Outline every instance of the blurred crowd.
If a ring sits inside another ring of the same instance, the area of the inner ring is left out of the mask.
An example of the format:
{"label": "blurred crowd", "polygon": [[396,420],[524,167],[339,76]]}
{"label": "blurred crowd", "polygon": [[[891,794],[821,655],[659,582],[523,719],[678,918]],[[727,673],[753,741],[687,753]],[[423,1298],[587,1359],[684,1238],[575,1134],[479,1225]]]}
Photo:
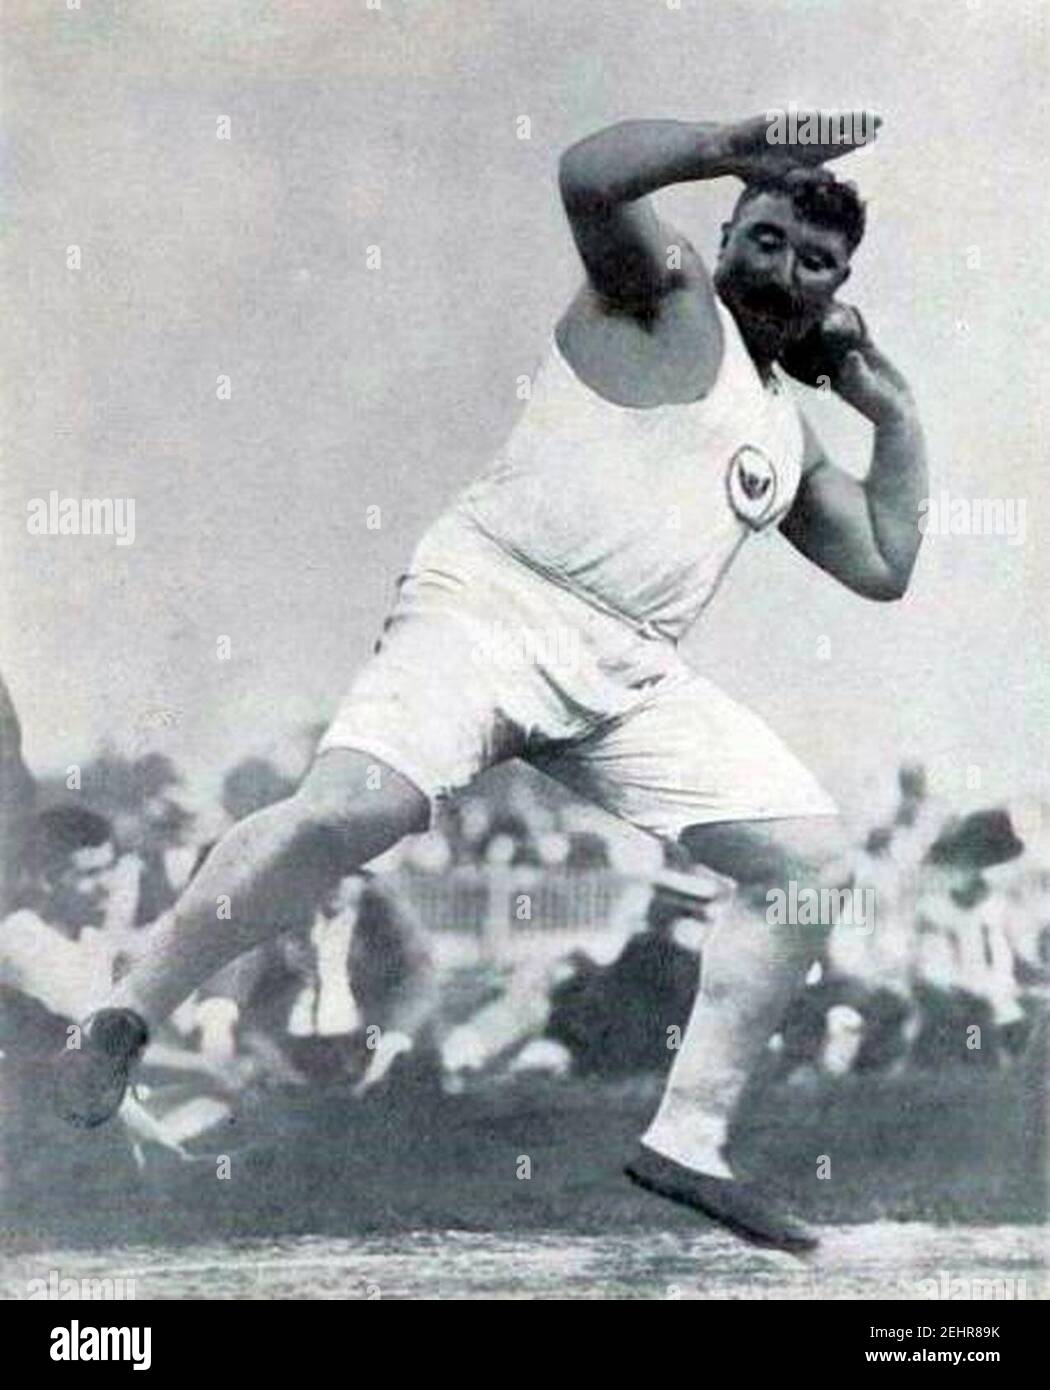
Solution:
{"label": "blurred crowd", "polygon": [[[726,888],[675,856],[510,768],[447,810],[434,828],[342,882],[316,913],[306,903],[298,929],[248,954],[196,992],[150,1043],[143,1089],[124,1115],[136,1142],[178,1147],[238,1104],[252,1088],[337,1081],[362,1098],[384,1086],[428,1085],[454,1091],[472,1082],[530,1071],[609,1076],[669,1067],[698,986],[704,941],[729,911]],[[1039,816],[1022,826],[1001,807],[953,817],[929,795],[921,766],[900,769],[892,808],[858,835],[837,882],[872,892],[875,920],[833,929],[768,1056],[771,1073],[794,1084],[906,1067],[1013,1067],[1043,1017],[1050,974],[1050,856]],[[55,1044],[129,966],[202,862],[223,826],[290,792],[295,780],[262,758],[243,761],[224,778],[221,814],[204,817],[185,808],[177,770],[161,755],[127,758],[108,750],[78,771],[78,787],[36,781],[22,762],[17,719],[0,682],[0,747],[3,915],[0,921],[0,1070]],[[528,922],[531,946],[507,956],[485,949],[447,951],[443,943],[472,935],[473,924],[444,921],[438,933],[423,928],[419,884],[465,880],[482,892],[495,883],[513,919],[515,884],[588,877],[609,880],[608,911],[560,942],[540,918]]]}

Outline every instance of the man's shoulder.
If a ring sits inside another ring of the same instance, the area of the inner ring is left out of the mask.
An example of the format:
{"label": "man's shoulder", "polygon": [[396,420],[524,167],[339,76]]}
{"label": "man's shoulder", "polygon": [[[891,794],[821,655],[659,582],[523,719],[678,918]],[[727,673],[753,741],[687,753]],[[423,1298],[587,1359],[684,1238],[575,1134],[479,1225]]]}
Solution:
{"label": "man's shoulder", "polygon": [[[666,369],[653,370],[657,358],[672,365],[671,376],[679,379],[686,390],[698,376],[709,378],[707,385],[712,386],[722,364],[731,317],[705,274],[696,274],[687,256],[676,274],[673,289],[653,300],[633,306],[608,301],[588,283],[583,286],[555,325],[554,341],[561,355],[589,385],[596,378],[598,394],[607,394],[604,376],[620,374],[633,380],[646,374],[662,380],[668,376]],[[616,399],[615,379],[609,394]],[[669,243],[669,256],[679,248]]]}

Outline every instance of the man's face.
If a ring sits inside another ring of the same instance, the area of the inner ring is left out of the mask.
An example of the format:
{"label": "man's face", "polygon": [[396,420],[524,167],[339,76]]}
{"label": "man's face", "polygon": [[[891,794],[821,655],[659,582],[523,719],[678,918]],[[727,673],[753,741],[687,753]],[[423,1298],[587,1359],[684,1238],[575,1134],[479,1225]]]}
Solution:
{"label": "man's face", "polygon": [[749,349],[759,359],[774,360],[793,342],[807,334],[822,318],[849,273],[849,249],[844,234],[800,218],[787,195],[762,193],[748,201],[723,231],[723,241],[714,277],[718,293],[733,313]]}
{"label": "man's face", "polygon": [[113,843],[109,841],[102,845],[74,849],[51,882],[51,906],[57,920],[77,930],[84,926],[97,926],[102,923],[111,890],[116,857]]}

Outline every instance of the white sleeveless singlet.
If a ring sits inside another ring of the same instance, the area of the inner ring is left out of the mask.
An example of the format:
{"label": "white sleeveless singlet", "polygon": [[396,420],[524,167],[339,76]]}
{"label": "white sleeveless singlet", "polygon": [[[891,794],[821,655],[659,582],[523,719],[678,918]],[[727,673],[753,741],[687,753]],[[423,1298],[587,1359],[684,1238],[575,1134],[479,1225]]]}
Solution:
{"label": "white sleeveless singlet", "polygon": [[729,309],[716,300],[724,337],[723,359],[712,390],[699,402],[642,408],[620,406],[603,399],[576,376],[553,339],[533,384],[531,398],[494,464],[461,494],[452,511],[468,520],[504,551],[547,578],[657,635],[678,640],[705,607],[746,538],[781,521],[792,504],[801,476],[803,437],[797,409],[782,380],[764,387]]}

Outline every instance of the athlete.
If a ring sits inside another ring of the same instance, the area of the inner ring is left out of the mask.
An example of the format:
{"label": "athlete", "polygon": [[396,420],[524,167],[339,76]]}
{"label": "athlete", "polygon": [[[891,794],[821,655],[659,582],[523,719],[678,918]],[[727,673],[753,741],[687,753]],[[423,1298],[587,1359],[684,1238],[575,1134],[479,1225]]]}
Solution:
{"label": "athlete", "polygon": [[[766,894],[793,881],[814,883],[840,852],[833,801],[766,725],[684,664],[676,647],[749,539],[778,529],[809,560],[863,597],[886,602],[904,595],[919,547],[918,507],[927,490],[922,432],[907,382],[872,342],[858,314],[836,303],[865,226],[858,194],[823,166],[875,134],[867,114],[799,116],[796,133],[827,132],[826,143],[773,144],[767,117],[728,124],[627,120],[575,144],[560,159],[560,192],[587,277],[556,327],[526,407],[495,463],[429,530],[416,551],[374,656],[359,673],[296,794],[239,823],[214,850],[163,929],[59,1063],[58,1100],[71,1121],[94,1126],[113,1114],[151,1028],[224,962],[289,925],[347,873],[430,822],[431,808],[493,764],[517,755],[646,831],[680,842],[695,859],[737,884],[735,912],[704,952],[702,986],[657,1113],[627,1171],[638,1184],[700,1210],[751,1240],[804,1250],[815,1238],[763,1192],[734,1173],[726,1156],[728,1124],[747,1079],[817,951],[814,935],[767,926]],[[797,408],[777,363],[830,387],[875,427],[870,463],[863,481],[832,463]],[[667,185],[730,176],[745,182],[711,271],[679,231],[662,222],[649,196]]]}

